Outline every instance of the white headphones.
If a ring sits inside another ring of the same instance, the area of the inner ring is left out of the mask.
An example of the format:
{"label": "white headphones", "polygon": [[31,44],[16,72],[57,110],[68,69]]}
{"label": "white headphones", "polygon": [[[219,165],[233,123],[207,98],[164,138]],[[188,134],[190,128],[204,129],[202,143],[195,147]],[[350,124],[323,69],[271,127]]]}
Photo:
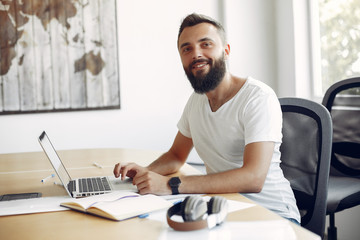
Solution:
{"label": "white headphones", "polygon": [[[214,227],[222,223],[225,219],[227,215],[228,207],[227,200],[223,197],[219,196],[215,196],[210,199],[209,202],[204,201],[203,198],[196,196],[187,196],[184,201],[176,204],[167,210],[167,221],[170,227],[171,227],[175,230],[182,231],[187,231],[196,230],[208,227],[209,229]],[[184,222],[178,222],[171,219],[172,215],[179,215],[183,217]]]}

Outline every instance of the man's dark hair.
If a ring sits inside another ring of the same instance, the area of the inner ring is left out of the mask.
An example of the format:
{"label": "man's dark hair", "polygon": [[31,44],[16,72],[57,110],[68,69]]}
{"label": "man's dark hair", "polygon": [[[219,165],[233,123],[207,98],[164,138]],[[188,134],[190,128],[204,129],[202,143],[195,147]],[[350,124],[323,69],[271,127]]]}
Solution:
{"label": "man's dark hair", "polygon": [[184,18],[184,19],[179,29],[178,38],[178,44],[179,42],[179,38],[181,34],[186,27],[189,27],[194,26],[201,23],[207,23],[211,24],[216,27],[217,30],[224,45],[226,42],[226,40],[225,31],[223,27],[220,23],[213,19],[207,16],[199,14],[193,13]]}

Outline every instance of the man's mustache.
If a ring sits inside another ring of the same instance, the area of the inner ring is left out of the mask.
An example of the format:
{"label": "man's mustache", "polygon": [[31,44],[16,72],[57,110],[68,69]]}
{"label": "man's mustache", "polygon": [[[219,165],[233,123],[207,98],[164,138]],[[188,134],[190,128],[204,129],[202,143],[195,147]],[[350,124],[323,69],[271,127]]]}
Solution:
{"label": "man's mustache", "polygon": [[206,59],[196,59],[198,60],[194,60],[189,66],[189,69],[192,69],[195,64],[202,63],[208,63],[210,65],[212,64],[212,60],[208,59],[210,60]]}

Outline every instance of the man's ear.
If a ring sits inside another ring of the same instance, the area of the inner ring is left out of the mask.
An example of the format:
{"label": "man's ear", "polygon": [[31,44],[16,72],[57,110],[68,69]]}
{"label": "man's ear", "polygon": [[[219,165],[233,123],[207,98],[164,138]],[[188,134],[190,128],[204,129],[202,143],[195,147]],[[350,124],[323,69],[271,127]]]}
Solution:
{"label": "man's ear", "polygon": [[230,45],[228,44],[226,44],[225,47],[224,51],[225,49],[225,60],[227,60],[230,54]]}

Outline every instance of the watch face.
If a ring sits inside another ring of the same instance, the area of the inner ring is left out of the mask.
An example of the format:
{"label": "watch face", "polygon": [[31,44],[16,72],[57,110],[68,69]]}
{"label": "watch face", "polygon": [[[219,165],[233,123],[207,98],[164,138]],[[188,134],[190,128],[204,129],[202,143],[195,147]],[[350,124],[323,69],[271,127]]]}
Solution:
{"label": "watch face", "polygon": [[178,177],[174,177],[170,179],[169,184],[171,186],[178,186],[181,182],[179,178]]}
{"label": "watch face", "polygon": [[174,195],[179,194],[179,190],[178,189],[181,182],[179,178],[180,177],[174,177],[170,179],[168,183],[172,191],[173,196]]}

